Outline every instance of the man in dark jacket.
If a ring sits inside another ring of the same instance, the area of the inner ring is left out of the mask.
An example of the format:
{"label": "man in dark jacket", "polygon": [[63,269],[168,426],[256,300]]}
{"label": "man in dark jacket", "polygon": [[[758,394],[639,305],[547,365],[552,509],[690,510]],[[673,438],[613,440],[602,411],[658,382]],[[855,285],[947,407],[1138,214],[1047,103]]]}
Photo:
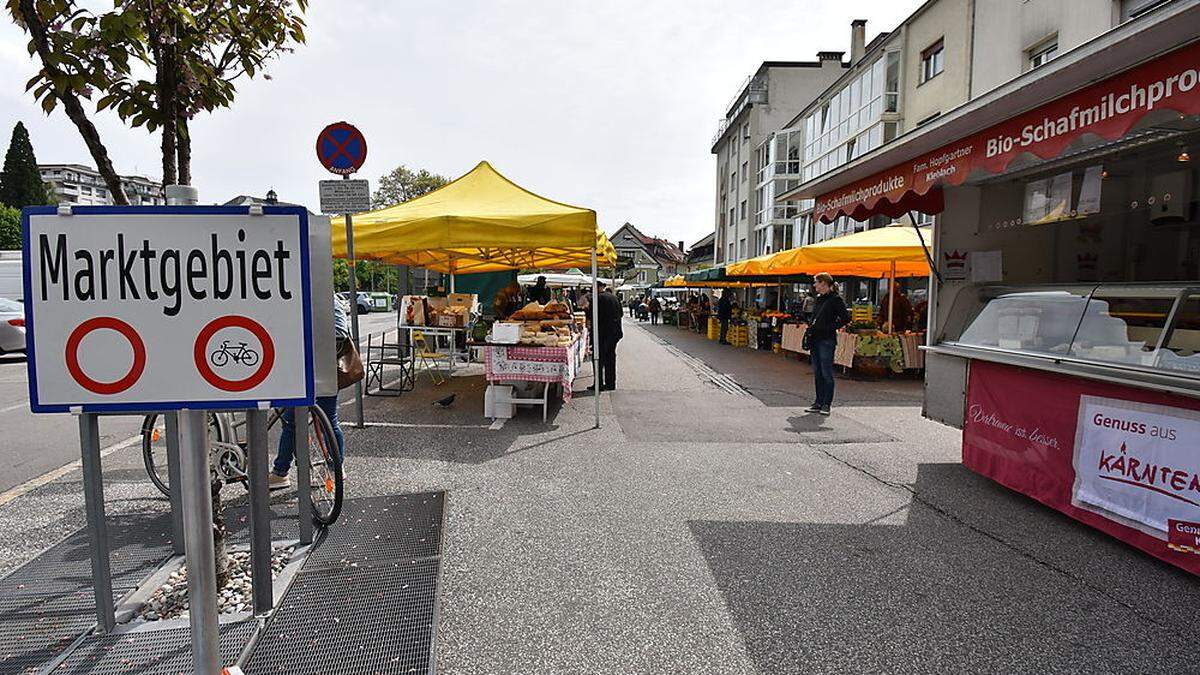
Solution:
{"label": "man in dark jacket", "polygon": [[535,284],[528,287],[527,292],[527,297],[531,302],[535,301],[543,305],[549,303],[551,299],[551,293],[544,276],[538,276]]}
{"label": "man in dark jacket", "polygon": [[719,343],[725,345],[731,344],[727,340],[727,336],[729,324],[732,317],[733,309],[732,292],[728,289],[724,289],[718,301],[716,313],[717,317],[720,322],[720,332]]}
{"label": "man in dark jacket", "polygon": [[823,272],[814,276],[814,287],[818,294],[814,304],[811,320],[806,332],[805,340],[808,344],[814,375],[816,399],[806,412],[810,412],[829,415],[834,392],[834,357],[837,345],[837,331],[850,323],[850,316],[845,303],[836,290],[831,275]]}
{"label": "man in dark jacket", "polygon": [[597,309],[598,321],[597,325],[598,355],[600,370],[600,387],[602,391],[615,389],[616,379],[616,354],[617,344],[623,336],[621,325],[623,310],[620,302],[604,283],[600,283]]}

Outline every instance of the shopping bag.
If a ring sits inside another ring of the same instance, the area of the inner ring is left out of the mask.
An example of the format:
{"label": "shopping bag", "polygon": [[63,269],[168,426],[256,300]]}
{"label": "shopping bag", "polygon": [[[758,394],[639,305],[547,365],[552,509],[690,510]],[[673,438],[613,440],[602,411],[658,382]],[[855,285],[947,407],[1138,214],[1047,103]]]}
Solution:
{"label": "shopping bag", "polygon": [[351,339],[343,339],[338,341],[337,358],[337,376],[338,390],[343,389],[362,380],[364,376],[364,368],[358,351]]}

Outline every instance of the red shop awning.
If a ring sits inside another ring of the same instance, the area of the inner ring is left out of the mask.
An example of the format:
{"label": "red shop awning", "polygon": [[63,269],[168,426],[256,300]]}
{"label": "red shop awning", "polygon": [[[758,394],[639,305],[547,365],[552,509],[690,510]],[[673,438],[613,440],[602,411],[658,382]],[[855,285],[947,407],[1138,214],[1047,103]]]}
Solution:
{"label": "red shop awning", "polygon": [[1083,134],[1092,134],[1111,141],[1124,136],[1142,117],[1154,111],[1170,110],[1182,114],[1200,114],[1200,43],[1194,43],[1129,70],[919,156],[906,162],[816,197],[814,217],[827,223],[844,214],[860,221],[877,214],[896,218],[908,211],[938,213],[943,209],[942,186],[960,184],[976,171],[1001,174],[1016,157],[1027,152],[1041,159],[1055,158]]}

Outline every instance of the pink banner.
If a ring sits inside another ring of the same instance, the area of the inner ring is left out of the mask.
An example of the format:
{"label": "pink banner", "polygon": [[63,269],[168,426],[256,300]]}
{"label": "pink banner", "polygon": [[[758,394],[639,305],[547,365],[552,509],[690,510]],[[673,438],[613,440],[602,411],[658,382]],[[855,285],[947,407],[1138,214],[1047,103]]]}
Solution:
{"label": "pink banner", "polygon": [[981,361],[972,361],[963,434],[963,464],[968,468],[1194,574],[1200,575],[1200,554],[1179,545],[1182,533],[1172,532],[1172,524],[1200,519],[1200,454],[1195,452],[1196,430],[1200,422],[1200,400]]}

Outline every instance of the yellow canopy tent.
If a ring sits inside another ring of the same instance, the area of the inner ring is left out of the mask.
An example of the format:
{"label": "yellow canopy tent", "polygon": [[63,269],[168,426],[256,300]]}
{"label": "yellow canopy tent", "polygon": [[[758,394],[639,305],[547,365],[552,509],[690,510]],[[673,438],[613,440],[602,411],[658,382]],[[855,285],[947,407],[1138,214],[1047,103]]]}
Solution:
{"label": "yellow canopy tent", "polygon": [[[455,274],[528,268],[551,269],[589,265],[594,247],[599,264],[615,265],[616,253],[604,233],[597,229],[595,211],[553,201],[523,189],[496,171],[488,162],[482,161],[470,172],[435,191],[398,205],[353,216],[354,258],[406,265]],[[347,258],[345,223],[341,217],[332,219],[333,257]]]}
{"label": "yellow canopy tent", "polygon": [[[346,220],[342,217],[331,219],[333,257],[371,260],[435,270],[450,274],[452,291],[455,275],[526,268],[553,269],[590,265],[594,281],[599,263],[615,268],[617,253],[603,232],[597,228],[595,211],[550,200],[520,187],[496,171],[488,162],[482,161],[469,172],[437,190],[404,203],[379,210],[352,215],[352,256],[348,253]],[[596,428],[600,427],[598,350],[593,350]],[[592,332],[598,323],[596,285],[593,280]],[[352,315],[354,336],[358,336],[356,306]],[[361,425],[361,402],[358,407]]]}
{"label": "yellow canopy tent", "polygon": [[932,242],[932,228],[924,227],[920,235],[910,226],[897,225],[852,234],[731,264],[726,269],[727,275],[736,277],[828,273],[834,276],[851,276],[875,278],[925,276],[931,272],[921,238],[927,243]]}

